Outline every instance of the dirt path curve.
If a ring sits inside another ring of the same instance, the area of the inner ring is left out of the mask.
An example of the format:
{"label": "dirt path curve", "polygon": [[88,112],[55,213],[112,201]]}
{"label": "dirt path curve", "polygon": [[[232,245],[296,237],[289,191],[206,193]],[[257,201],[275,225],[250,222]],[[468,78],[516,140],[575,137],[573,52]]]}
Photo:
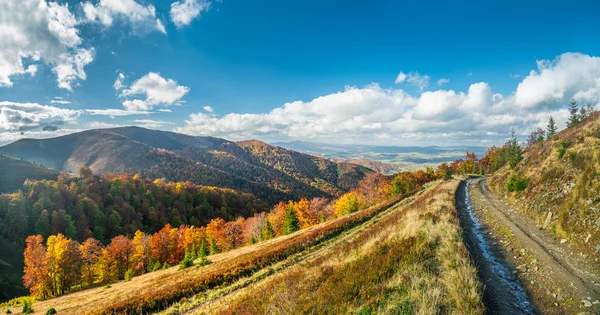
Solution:
{"label": "dirt path curve", "polygon": [[514,269],[505,261],[500,249],[491,237],[487,233],[485,228],[479,220],[471,203],[469,186],[472,185],[472,180],[462,181],[456,192],[456,202],[461,226],[463,230],[463,237],[467,247],[478,268],[479,277],[484,284],[484,292],[483,299],[486,314],[535,314],[526,291],[515,275]]}

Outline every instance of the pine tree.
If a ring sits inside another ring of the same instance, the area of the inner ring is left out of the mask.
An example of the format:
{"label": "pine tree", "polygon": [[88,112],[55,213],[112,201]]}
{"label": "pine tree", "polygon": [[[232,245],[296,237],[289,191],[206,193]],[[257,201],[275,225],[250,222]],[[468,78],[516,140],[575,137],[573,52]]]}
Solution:
{"label": "pine tree", "polygon": [[265,241],[273,238],[275,234],[274,230],[268,219],[265,219],[261,229],[260,235],[260,239],[261,241]]}
{"label": "pine tree", "polygon": [[210,254],[213,255],[219,253],[219,249],[216,243],[214,238],[210,238]]}
{"label": "pine tree", "polygon": [[546,135],[547,139],[551,139],[555,134],[556,136],[557,129],[555,121],[553,118],[554,117],[550,117],[548,121]]}
{"label": "pine tree", "polygon": [[519,144],[519,141],[514,130],[515,129],[511,129],[511,137],[508,141],[509,152],[509,164],[511,169],[515,167],[522,159],[523,158],[522,154],[522,150]]}
{"label": "pine tree", "polygon": [[567,125],[567,129],[575,126],[580,123],[580,118],[578,106],[576,101],[572,99],[569,105],[569,110],[570,114]]}
{"label": "pine tree", "polygon": [[286,213],[283,234],[286,235],[290,234],[298,230],[299,230],[299,219],[298,219],[294,210],[293,206],[289,206],[287,211]]}
{"label": "pine tree", "polygon": [[200,246],[200,247],[198,251],[198,258],[203,258],[209,255],[209,249],[206,245],[205,241],[203,239]]}

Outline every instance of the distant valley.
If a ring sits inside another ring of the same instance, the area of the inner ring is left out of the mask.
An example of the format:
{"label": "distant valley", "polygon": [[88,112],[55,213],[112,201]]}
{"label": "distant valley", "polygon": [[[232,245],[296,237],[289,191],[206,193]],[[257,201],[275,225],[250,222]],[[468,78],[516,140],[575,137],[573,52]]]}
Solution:
{"label": "distant valley", "polygon": [[272,145],[280,146],[288,149],[319,156],[339,161],[344,161],[364,166],[370,168],[383,174],[390,175],[405,170],[411,171],[426,167],[434,167],[441,163],[450,162],[465,156],[465,152],[473,152],[480,157],[484,155],[486,148],[475,146],[451,146],[447,147],[435,146],[393,146],[359,145],[327,144],[298,141],[290,142],[276,142]]}

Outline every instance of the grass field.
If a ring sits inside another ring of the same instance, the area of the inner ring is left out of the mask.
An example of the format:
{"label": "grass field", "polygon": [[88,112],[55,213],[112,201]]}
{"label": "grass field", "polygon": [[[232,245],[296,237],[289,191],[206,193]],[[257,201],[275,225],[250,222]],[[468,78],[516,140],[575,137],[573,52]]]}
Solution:
{"label": "grass field", "polygon": [[[194,267],[178,271],[176,267],[136,277],[131,281],[74,293],[53,299],[33,303],[35,314],[43,314],[52,307],[62,314],[135,314],[162,311],[169,314],[190,313],[284,313],[307,312],[311,313],[378,312],[448,312],[481,313],[480,285],[463,245],[454,207],[454,194],[458,181],[431,184],[425,191],[402,201],[398,199],[276,239],[209,257],[213,263],[203,267]],[[18,314],[20,308],[12,307],[13,314]]]}

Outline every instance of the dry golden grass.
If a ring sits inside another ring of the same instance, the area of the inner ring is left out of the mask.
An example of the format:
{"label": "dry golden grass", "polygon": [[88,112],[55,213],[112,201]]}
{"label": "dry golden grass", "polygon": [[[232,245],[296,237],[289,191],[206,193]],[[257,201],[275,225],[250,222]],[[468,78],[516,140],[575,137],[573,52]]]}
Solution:
{"label": "dry golden grass", "polygon": [[272,274],[264,273],[259,277],[249,277],[231,285],[212,290],[176,304],[162,314],[224,314],[266,313],[273,314],[309,313],[411,313],[422,314],[445,313],[480,314],[484,311],[481,300],[481,285],[464,246],[454,204],[454,193],[459,181],[439,182],[408,204],[391,208],[365,223],[352,229],[292,262],[282,262],[283,266]]}

